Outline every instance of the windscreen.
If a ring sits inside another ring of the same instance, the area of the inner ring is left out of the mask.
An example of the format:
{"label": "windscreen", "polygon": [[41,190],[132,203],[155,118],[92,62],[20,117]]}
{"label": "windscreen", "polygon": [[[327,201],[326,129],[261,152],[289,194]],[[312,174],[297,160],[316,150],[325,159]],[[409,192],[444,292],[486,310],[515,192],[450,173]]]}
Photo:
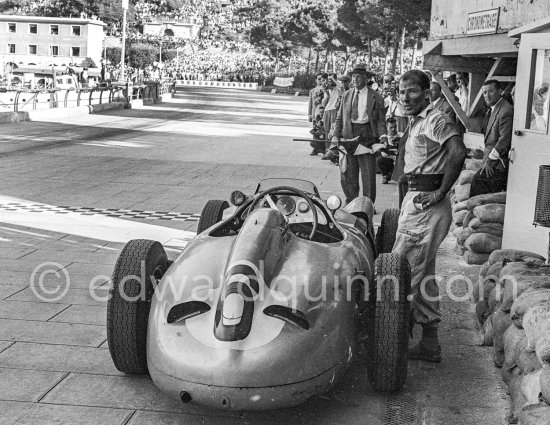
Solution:
{"label": "windscreen", "polygon": [[256,193],[275,187],[280,186],[288,186],[299,190],[304,192],[313,194],[319,198],[319,193],[315,185],[311,182],[304,180],[299,179],[279,178],[270,178],[268,179],[264,179],[259,182],[257,188]]}

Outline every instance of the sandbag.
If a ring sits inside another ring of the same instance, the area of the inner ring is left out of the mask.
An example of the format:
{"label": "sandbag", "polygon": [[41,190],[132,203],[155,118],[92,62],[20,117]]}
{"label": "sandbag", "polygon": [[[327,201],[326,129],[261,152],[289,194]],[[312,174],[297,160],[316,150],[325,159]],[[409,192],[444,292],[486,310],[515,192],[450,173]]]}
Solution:
{"label": "sandbag", "polygon": [[492,264],[488,270],[487,273],[486,279],[489,280],[494,280],[495,282],[499,282],[500,280],[500,274],[503,267],[501,263],[495,263],[497,264]]}
{"label": "sandbag", "polygon": [[485,262],[481,267],[479,273],[480,278],[482,278],[486,276],[488,271],[491,266],[491,263],[489,262]]}
{"label": "sandbag", "polygon": [[520,356],[524,351],[527,344],[527,339],[525,333],[526,332],[522,332],[520,339],[517,341],[515,349],[511,354],[506,352],[506,344],[505,347],[505,361],[501,370],[501,376],[505,383],[508,385],[511,379],[515,376],[519,375],[523,375],[522,371],[518,365],[518,361]]}
{"label": "sandbag", "polygon": [[492,321],[494,332],[493,340],[494,358],[494,362],[496,367],[502,367],[504,360],[504,334],[505,332],[511,324],[511,321],[508,314],[499,309],[497,309],[492,316]]}
{"label": "sandbag", "polygon": [[538,360],[544,368],[550,369],[550,334],[545,334],[540,337],[535,346],[535,352]]}
{"label": "sandbag", "polygon": [[515,358],[515,354],[517,349],[518,344],[525,338],[525,332],[521,329],[519,329],[514,326],[509,326],[505,332],[503,337],[504,341],[504,361],[503,368],[508,368],[516,364],[517,358]]}
{"label": "sandbag", "polygon": [[472,232],[473,233],[484,233],[489,234],[493,236],[502,238],[503,234],[503,229],[496,229],[492,227],[488,226],[480,226],[480,227],[473,229],[470,226],[469,228]]}
{"label": "sandbag", "polygon": [[492,193],[477,195],[468,199],[467,204],[467,209],[472,210],[476,207],[481,205],[490,204],[506,204],[506,192],[498,192],[496,193]]}
{"label": "sandbag", "polygon": [[519,425],[550,425],[550,407],[545,403],[539,403],[537,404],[532,404],[527,406],[520,412],[518,414]]}
{"label": "sandbag", "polygon": [[518,250],[512,249],[502,249],[492,253],[489,261],[492,265],[498,262],[501,263],[504,261],[509,262],[515,262],[522,261],[525,257],[537,258],[544,262],[545,258],[537,254],[527,251]]}
{"label": "sandbag", "polygon": [[455,195],[457,203],[460,202],[468,200],[468,199],[470,195],[470,189],[471,185],[469,184],[466,184],[462,185],[456,185],[455,188]]}
{"label": "sandbag", "polygon": [[493,346],[494,340],[494,330],[492,322],[492,315],[490,315],[485,321],[482,326],[483,331],[483,335],[482,346]]}
{"label": "sandbag", "polygon": [[523,320],[523,327],[527,335],[528,343],[526,350],[533,352],[537,342],[540,337],[546,334],[550,333],[550,303],[546,303],[529,308],[525,314]]}
{"label": "sandbag", "polygon": [[463,170],[460,174],[458,180],[458,184],[461,185],[470,184],[474,175],[475,175],[476,171],[472,170]]}
{"label": "sandbag", "polygon": [[538,370],[524,375],[521,386],[522,393],[525,397],[527,401],[527,404],[538,404],[540,399],[541,391],[540,378],[542,369]]}
{"label": "sandbag", "polygon": [[523,328],[523,317],[528,308],[550,301],[550,289],[530,290],[533,288],[529,288],[520,295],[513,303],[510,312],[511,319],[515,326],[519,328]]}
{"label": "sandbag", "polygon": [[[481,229],[485,229],[487,228],[494,229],[495,231],[499,230],[503,230],[503,225],[502,223],[490,222],[483,222],[478,218],[474,216],[470,221],[468,225],[472,230],[472,231],[477,232],[481,231]],[[472,214],[473,216],[473,211]]]}
{"label": "sandbag", "polygon": [[479,218],[483,222],[489,222],[504,223],[505,209],[505,205],[501,204],[487,204],[475,207],[472,211],[474,212],[475,217]]}
{"label": "sandbag", "polygon": [[464,217],[462,225],[464,229],[469,227],[469,223],[475,218],[473,211],[468,211],[466,215]]}
{"label": "sandbag", "polygon": [[458,226],[462,226],[464,219],[468,212],[467,210],[462,210],[455,213],[454,212],[452,216],[453,220],[453,223]]}
{"label": "sandbag", "polygon": [[[524,375],[540,369],[542,368],[542,365],[537,358],[536,353],[528,351],[526,345],[522,352],[519,355],[517,362],[518,366]],[[526,336],[526,344],[529,342]]]}
{"label": "sandbag", "polygon": [[545,367],[542,370],[540,378],[541,391],[543,400],[547,403],[549,403],[550,401],[550,368]]}
{"label": "sandbag", "polygon": [[452,206],[452,213],[455,214],[455,213],[460,211],[467,210],[467,202],[469,201],[461,201],[463,202],[459,202],[453,205]]}
{"label": "sandbag", "polygon": [[482,159],[478,159],[468,158],[465,161],[465,169],[468,170],[472,170],[476,171],[481,169],[484,165],[484,161]]}
{"label": "sandbag", "polygon": [[478,253],[484,254],[489,254],[496,250],[501,248],[502,244],[502,238],[485,233],[473,233],[465,240],[464,246],[471,251]]}
{"label": "sandbag", "polygon": [[489,254],[481,254],[473,252],[469,250],[467,250],[462,257],[466,264],[473,265],[480,265],[487,261],[489,257]]}
{"label": "sandbag", "polygon": [[510,416],[509,414],[508,419],[508,423],[517,423],[517,419],[519,414],[527,401],[521,390],[521,386],[523,375],[518,375],[513,377],[510,381],[508,389],[511,399],[512,399]]}
{"label": "sandbag", "polygon": [[501,303],[501,299],[499,298],[499,294],[502,292],[500,287],[496,285],[490,289],[490,290],[487,296],[488,308],[487,313],[490,314],[497,310]]}
{"label": "sandbag", "polygon": [[470,228],[462,228],[462,230],[458,233],[457,238],[457,243],[464,246],[466,241],[472,234],[472,232]]}
{"label": "sandbag", "polygon": [[497,274],[496,279],[491,276],[479,277],[477,281],[473,282],[471,297],[471,302],[476,303],[482,300],[486,301],[489,300],[490,294],[493,289],[496,285],[496,283],[499,279]]}

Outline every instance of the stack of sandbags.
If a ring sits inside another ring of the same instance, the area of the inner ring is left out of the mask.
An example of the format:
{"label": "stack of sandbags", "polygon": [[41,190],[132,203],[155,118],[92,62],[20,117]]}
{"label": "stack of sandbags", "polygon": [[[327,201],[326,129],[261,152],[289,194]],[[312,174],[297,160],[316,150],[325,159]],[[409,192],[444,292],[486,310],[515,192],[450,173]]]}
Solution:
{"label": "stack of sandbags", "polygon": [[501,249],[506,198],[506,192],[479,195],[469,199],[466,203],[467,210],[463,220],[462,231],[457,234],[457,244],[462,242],[464,249],[463,259],[468,264],[482,264],[488,260],[489,256],[492,252]]}
{"label": "stack of sandbags", "polygon": [[508,388],[512,401],[511,413],[508,419],[509,423],[529,424],[535,425],[550,424],[550,268],[544,266],[544,258],[537,254],[525,251],[511,250],[498,250],[491,254],[487,262],[481,267],[479,281],[474,285],[472,297],[476,305],[477,317],[484,332],[484,345],[493,345],[495,365],[502,368],[501,375]]}

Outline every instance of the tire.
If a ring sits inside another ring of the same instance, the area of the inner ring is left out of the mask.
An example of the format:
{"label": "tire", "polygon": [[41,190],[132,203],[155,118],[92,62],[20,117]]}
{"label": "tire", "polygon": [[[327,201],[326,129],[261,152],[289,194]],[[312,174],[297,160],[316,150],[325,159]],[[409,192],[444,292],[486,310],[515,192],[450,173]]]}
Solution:
{"label": "tire", "polygon": [[201,213],[199,221],[197,230],[197,234],[201,233],[205,230],[222,220],[224,210],[228,208],[229,206],[228,202],[223,200],[209,200],[204,207]]}
{"label": "tire", "polygon": [[[157,280],[161,278],[169,265],[167,257],[163,247],[159,242],[148,240],[131,240],[124,247],[117,261],[114,269],[107,308],[107,337],[109,350],[115,366],[119,371],[130,374],[148,374],[146,347],[148,319],[151,302]],[[146,287],[142,290],[140,282],[144,282]],[[142,277],[142,267],[146,275]],[[129,278],[134,276],[140,279]]]}
{"label": "tire", "polygon": [[400,212],[400,210],[398,209],[393,208],[385,210],[382,217],[381,224],[376,235],[376,249],[378,254],[391,252],[395,242]]}
{"label": "tire", "polygon": [[[411,290],[411,278],[409,262],[397,253],[386,253],[380,255],[375,262],[375,282],[371,285],[368,304],[368,326],[367,367],[369,379],[374,390],[382,392],[394,392],[399,390],[405,383],[407,371],[408,332],[410,308],[408,297]],[[392,280],[384,279],[384,276],[395,277],[398,281],[399,298],[395,301],[395,292],[396,286]]]}

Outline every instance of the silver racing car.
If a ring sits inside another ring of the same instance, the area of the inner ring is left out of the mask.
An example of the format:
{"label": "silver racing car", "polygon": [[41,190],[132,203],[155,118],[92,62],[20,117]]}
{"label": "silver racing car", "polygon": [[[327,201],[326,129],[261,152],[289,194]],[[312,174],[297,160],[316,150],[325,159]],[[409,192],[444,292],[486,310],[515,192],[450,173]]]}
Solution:
{"label": "silver racing car", "polygon": [[373,206],[368,198],[359,197],[342,209],[337,196],[323,200],[313,183],[291,179],[268,179],[260,182],[255,193],[248,196],[238,190],[231,194],[232,213],[226,201],[214,200],[208,202],[202,211],[196,236],[173,262],[169,262],[161,243],[148,240],[131,240],[123,249],[114,269],[107,312],[108,345],[114,364],[120,371],[131,374],[149,374],[160,390],[183,403],[194,403],[219,408],[242,410],[274,409],[298,404],[331,388],[343,375],[356,355],[366,356],[368,377],[375,390],[389,392],[399,390],[406,380],[409,312],[410,274],[408,261],[391,252],[397,226],[398,210],[385,210],[379,232],[374,236]]}

